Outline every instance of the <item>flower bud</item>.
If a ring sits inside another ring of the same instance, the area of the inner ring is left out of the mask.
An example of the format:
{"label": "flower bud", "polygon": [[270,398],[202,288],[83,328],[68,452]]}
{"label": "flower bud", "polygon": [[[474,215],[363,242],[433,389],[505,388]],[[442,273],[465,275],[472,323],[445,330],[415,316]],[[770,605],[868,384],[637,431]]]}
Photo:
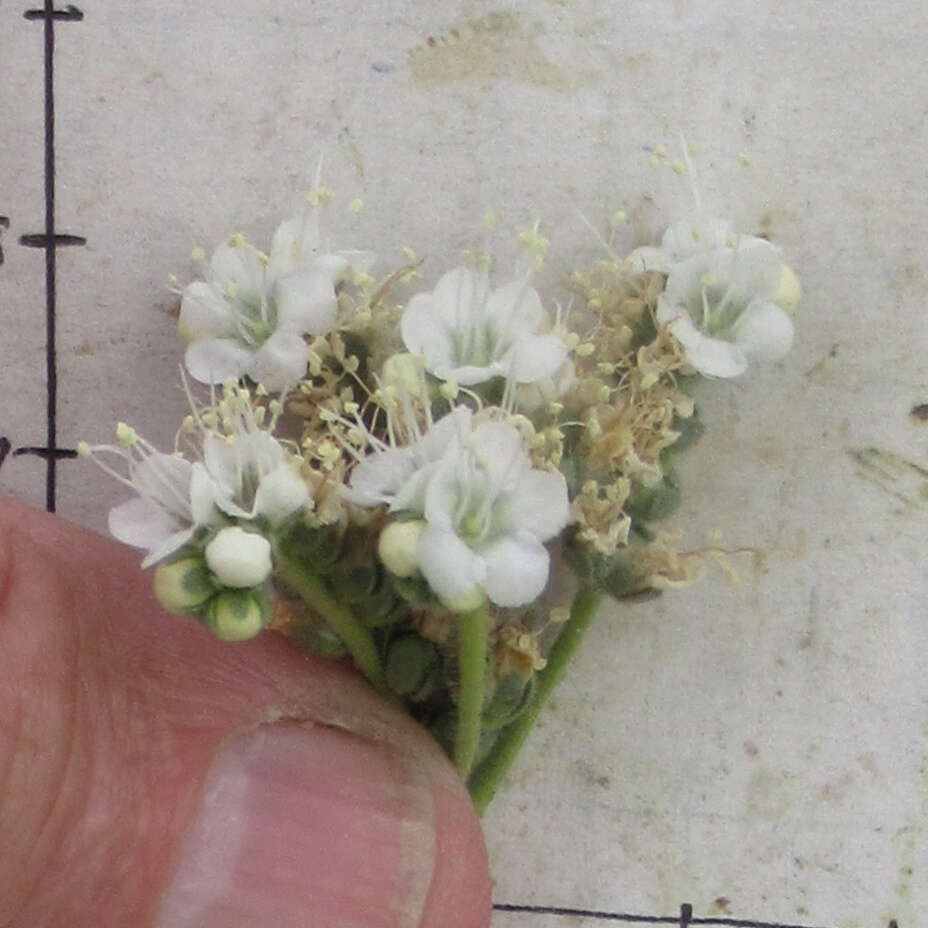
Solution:
{"label": "flower bud", "polygon": [[269,542],[264,536],[246,531],[238,526],[222,528],[205,549],[206,562],[222,585],[235,588],[253,587],[263,583],[271,573],[271,547]]}
{"label": "flower bud", "polygon": [[161,563],[154,572],[153,583],[153,591],[160,604],[169,612],[176,614],[185,614],[197,612],[216,591],[210,572],[202,558],[198,556],[190,556],[168,563]]}
{"label": "flower bud", "polygon": [[265,624],[266,612],[257,596],[253,593],[241,590],[227,590],[212,598],[207,613],[207,621],[210,628],[217,637],[225,641],[244,641],[253,638],[261,631]]}
{"label": "flower bud", "polygon": [[387,652],[385,663],[385,674],[389,686],[400,695],[416,697],[429,695],[430,683],[438,664],[438,657],[435,646],[414,634],[400,636],[392,642]]}
{"label": "flower bud", "polygon": [[407,521],[394,521],[387,525],[381,533],[378,544],[378,554],[385,567],[397,577],[406,578],[412,577],[419,570],[418,542],[427,522],[421,520],[411,520]]}
{"label": "flower bud", "polygon": [[792,314],[796,309],[801,297],[801,285],[794,271],[788,265],[782,264],[778,286],[772,298],[775,303],[788,313]]}

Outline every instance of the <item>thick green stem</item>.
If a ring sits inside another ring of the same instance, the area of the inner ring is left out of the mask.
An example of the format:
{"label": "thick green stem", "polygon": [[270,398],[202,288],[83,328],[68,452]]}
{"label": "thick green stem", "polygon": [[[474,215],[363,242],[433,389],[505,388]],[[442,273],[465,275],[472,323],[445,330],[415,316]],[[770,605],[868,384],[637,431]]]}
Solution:
{"label": "thick green stem", "polygon": [[370,632],[351,611],[337,601],[327,588],[323,580],[278,551],[276,574],[303,599],[327,624],[339,637],[351,655],[357,667],[377,690],[395,702],[397,697],[388,687],[379,655]]}
{"label": "thick green stem", "polygon": [[459,773],[465,782],[473,764],[480,741],[489,620],[486,604],[477,609],[459,616],[457,628],[459,663],[459,694],[457,708],[457,724],[454,748],[454,762]]}
{"label": "thick green stem", "polygon": [[546,702],[562,678],[568,664],[584,637],[601,602],[602,594],[597,588],[581,588],[574,597],[569,618],[548,654],[546,667],[535,676],[535,688],[529,703],[515,721],[501,732],[490,754],[474,773],[468,784],[475,807],[481,813],[486,809],[513,763]]}

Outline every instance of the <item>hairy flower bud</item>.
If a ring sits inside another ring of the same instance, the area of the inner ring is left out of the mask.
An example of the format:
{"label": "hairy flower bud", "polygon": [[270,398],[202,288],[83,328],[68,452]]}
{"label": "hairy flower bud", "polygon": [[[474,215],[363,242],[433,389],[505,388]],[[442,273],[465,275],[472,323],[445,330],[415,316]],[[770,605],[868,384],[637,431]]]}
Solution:
{"label": "hairy flower bud", "polygon": [[401,578],[409,578],[419,570],[419,560],[418,547],[419,539],[427,523],[423,520],[408,520],[410,521],[393,522],[386,526],[380,536],[378,544],[378,554],[385,567],[394,575]]}
{"label": "hairy flower bud", "polygon": [[153,591],[160,604],[168,611],[175,614],[185,614],[197,612],[215,592],[215,586],[206,564],[200,556],[189,556],[167,563],[163,563],[155,570],[153,580]]}
{"label": "hairy flower bud", "polygon": [[217,637],[225,641],[244,641],[255,637],[265,627],[266,611],[258,597],[252,593],[241,590],[228,590],[219,594],[210,602],[207,614],[208,625]]}
{"label": "hairy flower bud", "polygon": [[222,529],[206,547],[205,554],[207,564],[223,586],[237,588],[253,587],[263,583],[271,573],[271,547],[269,542],[264,536],[249,532],[236,525]]}

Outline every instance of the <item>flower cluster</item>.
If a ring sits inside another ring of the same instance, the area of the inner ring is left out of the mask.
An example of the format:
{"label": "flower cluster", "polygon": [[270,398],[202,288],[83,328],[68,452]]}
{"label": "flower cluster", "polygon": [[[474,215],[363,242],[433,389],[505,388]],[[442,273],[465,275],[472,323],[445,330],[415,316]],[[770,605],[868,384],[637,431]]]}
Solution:
{"label": "flower cluster", "polygon": [[[622,598],[684,585],[698,572],[695,557],[677,552],[651,525],[672,512],[681,495],[675,459],[703,430],[692,392],[697,376],[736,377],[754,361],[777,360],[790,348],[799,283],[774,246],[716,219],[677,223],[654,245],[573,272],[561,302],[541,292],[534,280],[549,244],[537,226],[519,236],[534,258],[532,272],[501,273],[484,260],[447,269],[430,288],[417,286],[418,270],[410,263],[375,277],[371,251],[328,249],[320,229],[320,192],[306,214],[281,224],[266,255],[235,235],[216,248],[201,279],[182,289],[179,325],[189,376],[210,389],[182,423],[173,454],[160,453],[128,426],[119,425],[116,445],[80,447],[136,494],[110,511],[110,529],[118,539],[148,551],[142,566],[155,565],[154,592],[169,610],[197,617],[223,639],[244,640],[269,627],[315,653],[350,656],[375,687],[402,703],[446,745],[480,805],[489,800],[523,723],[537,714],[539,674],[558,674],[603,593]],[[548,602],[553,560],[573,568],[577,590],[571,609]]]}

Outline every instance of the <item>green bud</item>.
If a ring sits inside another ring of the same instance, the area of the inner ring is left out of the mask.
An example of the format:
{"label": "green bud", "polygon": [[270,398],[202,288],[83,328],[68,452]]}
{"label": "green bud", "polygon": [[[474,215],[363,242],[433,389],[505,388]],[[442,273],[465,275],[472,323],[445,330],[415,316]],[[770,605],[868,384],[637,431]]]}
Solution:
{"label": "green bud", "polygon": [[225,590],[217,595],[210,601],[207,613],[207,623],[217,637],[225,641],[244,641],[255,637],[262,630],[269,615],[269,610],[265,601],[254,593],[246,590]]}
{"label": "green bud", "polygon": [[413,634],[400,636],[391,643],[387,652],[385,664],[385,673],[388,684],[396,692],[404,696],[410,696],[417,693],[427,681],[438,662],[438,655],[433,645]]}
{"label": "green bud", "polygon": [[153,580],[154,593],[160,604],[169,612],[176,614],[188,614],[198,612],[206,603],[216,590],[211,573],[201,556],[186,556],[175,561],[161,564],[155,570]]}

